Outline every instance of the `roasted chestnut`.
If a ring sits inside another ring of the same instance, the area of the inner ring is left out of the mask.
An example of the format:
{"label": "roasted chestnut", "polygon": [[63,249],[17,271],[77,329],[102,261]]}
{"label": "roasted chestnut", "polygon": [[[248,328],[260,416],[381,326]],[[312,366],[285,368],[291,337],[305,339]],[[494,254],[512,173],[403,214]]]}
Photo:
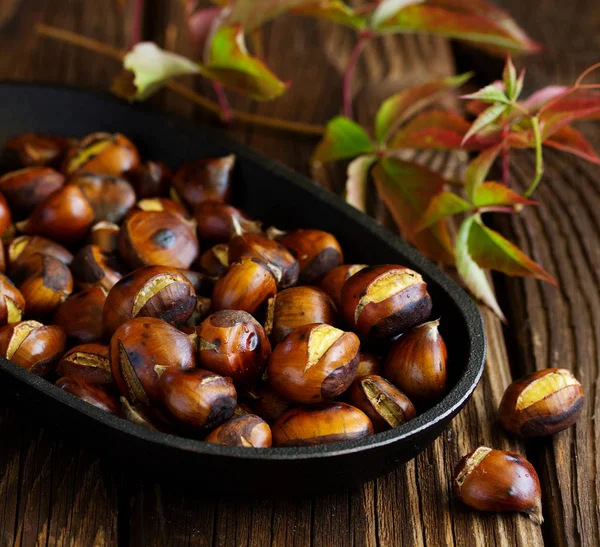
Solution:
{"label": "roasted chestnut", "polygon": [[284,235],[278,240],[297,258],[299,266],[299,283],[308,285],[317,283],[325,274],[335,267],[341,265],[344,261],[342,249],[336,238],[331,234],[324,231],[308,229],[296,229]]}
{"label": "roasted chestnut", "polygon": [[117,251],[120,228],[118,225],[106,221],[102,221],[95,224],[91,227],[89,240],[91,244],[95,245],[101,249],[105,253],[113,253]]}
{"label": "roasted chestnut", "polygon": [[31,133],[16,136],[8,140],[5,144],[5,149],[13,154],[15,165],[22,167],[43,166],[57,166],[68,149],[71,144],[70,139],[47,135]]}
{"label": "roasted chestnut", "polygon": [[295,446],[311,446],[359,439],[373,434],[373,427],[368,417],[360,410],[347,404],[339,402],[328,402],[317,404],[292,408],[281,416],[272,427],[273,445],[278,447]]}
{"label": "roasted chestnut", "polygon": [[211,297],[215,283],[217,279],[201,272],[184,269],[178,269],[178,271],[184,275],[190,282],[194,288],[197,294],[207,297]]}
{"label": "roasted chestnut", "polygon": [[157,390],[160,401],[169,414],[177,421],[188,428],[199,429],[211,429],[221,424],[232,417],[237,403],[237,395],[232,380],[202,369],[188,369],[157,367],[159,376]]}
{"label": "roasted chestnut", "polygon": [[118,176],[137,167],[140,162],[138,151],[131,141],[121,134],[94,133],[81,140],[78,146],[70,150],[65,160],[64,171],[68,174],[79,172],[88,172]]}
{"label": "roasted chestnut", "polygon": [[342,290],[342,311],[345,319],[352,329],[363,338],[390,338],[426,321],[431,312],[432,302],[427,290],[427,285],[420,274],[403,266],[383,265],[364,268],[348,279]]}
{"label": "roasted chestnut", "polygon": [[151,430],[165,432],[170,432],[167,424],[163,418],[157,411],[158,409],[139,403],[132,406],[125,397],[120,397],[121,409],[121,417],[135,424]]}
{"label": "roasted chestnut", "polygon": [[49,196],[63,186],[65,180],[65,176],[51,168],[43,167],[32,167],[10,172],[0,178],[0,189],[9,205],[13,216],[18,219],[26,218],[35,208]]}
{"label": "roasted chestnut", "polygon": [[131,207],[133,207],[136,201],[136,195],[130,183],[124,178],[102,174],[81,172],[69,178],[69,183],[78,186],[94,210],[94,219],[96,222],[101,221],[106,221],[114,223],[120,222]]}
{"label": "roasted chestnut", "polygon": [[67,185],[51,194],[43,201],[37,205],[31,214],[26,220],[17,223],[17,228],[25,234],[36,235],[42,235],[64,245],[73,245],[84,239],[94,218],[94,211],[80,189],[74,185]]}
{"label": "roasted chestnut", "polygon": [[122,277],[119,265],[114,257],[103,252],[99,247],[92,245],[86,245],[79,250],[72,261],[71,268],[72,272],[79,286],[84,289],[99,286],[103,288],[108,292]]}
{"label": "roasted chestnut", "polygon": [[12,217],[11,212],[4,196],[0,192],[0,237],[9,229],[12,223]]}
{"label": "roasted chestnut", "polygon": [[229,446],[233,446],[257,448],[266,448],[271,446],[272,442],[271,430],[268,424],[258,416],[250,414],[239,416],[235,416],[217,428],[207,436],[204,440],[209,443]]}
{"label": "roasted chestnut", "polygon": [[108,346],[95,343],[78,345],[74,347],[66,353],[60,360],[57,367],[57,373],[61,376],[75,377],[92,384],[113,384],[113,379],[109,357],[109,350]]}
{"label": "roasted chestnut", "polygon": [[25,299],[27,304],[26,317],[39,319],[47,317],[54,313],[57,307],[69,297],[73,290],[73,279],[69,268],[54,257],[37,254],[30,257],[25,261],[19,263],[17,267],[11,273],[11,277]]}
{"label": "roasted chestnut", "polygon": [[0,330],[0,355],[13,362],[19,366],[39,376],[45,376],[53,370],[65,349],[65,334],[59,326],[46,326],[36,321],[30,320],[4,326]]}
{"label": "roasted chestnut", "polygon": [[66,376],[57,380],[56,385],[63,390],[100,409],[115,415],[120,415],[121,409],[119,402],[116,398],[108,394],[100,385],[87,382],[79,377]]}
{"label": "roasted chestnut", "polygon": [[228,248],[227,244],[220,243],[210,248],[203,253],[199,261],[199,265],[202,271],[206,274],[213,277],[221,277],[227,270],[229,265],[228,252]]}
{"label": "roasted chestnut", "polygon": [[337,313],[331,298],[321,290],[314,287],[300,286],[281,291],[269,300],[265,328],[275,346],[279,343],[293,330],[298,327],[313,323],[326,323],[332,325],[337,324]]}
{"label": "roasted chestnut", "polygon": [[123,395],[133,404],[139,402],[147,404],[157,401],[158,394],[157,389],[158,375],[155,369],[155,365],[185,369],[196,367],[196,358],[193,343],[187,335],[169,324],[158,319],[146,317],[141,317],[130,320],[119,327],[113,335],[110,342],[110,354],[111,368],[115,382]]}
{"label": "roasted chestnut", "polygon": [[211,158],[198,160],[185,164],[176,171],[172,181],[173,188],[179,199],[193,209],[202,203],[209,200],[219,201],[227,203],[231,201],[231,189],[230,185],[231,173],[235,163],[235,155],[229,155],[221,158]]}
{"label": "roasted chestnut", "polygon": [[226,243],[230,240],[234,233],[234,228],[233,219],[235,218],[242,230],[246,232],[256,232],[260,231],[260,223],[251,220],[240,210],[232,206],[216,201],[204,201],[196,209],[194,214],[198,227],[198,235],[201,240],[216,243]]}
{"label": "roasted chestnut", "polygon": [[370,375],[355,379],[348,391],[348,402],[365,413],[370,419],[376,432],[398,427],[416,416],[416,411],[410,400],[400,391],[383,377],[375,375]]}
{"label": "roasted chestnut", "polygon": [[252,383],[259,378],[266,366],[271,353],[271,347],[264,329],[250,314],[244,311],[227,309],[214,313],[204,320],[197,330],[199,338],[199,366],[210,371],[232,378],[234,382],[242,384]]}
{"label": "roasted chestnut", "polygon": [[32,256],[37,254],[54,257],[64,264],[69,266],[73,260],[73,256],[69,251],[59,244],[40,236],[19,236],[12,241],[8,248],[8,260],[10,269],[13,270],[20,264],[26,261]]}
{"label": "roasted chestnut", "polygon": [[259,389],[254,395],[254,412],[268,423],[272,424],[285,412],[292,406],[291,402],[285,399],[274,390],[267,385]]}
{"label": "roasted chestnut", "polygon": [[371,375],[382,375],[382,366],[381,361],[379,357],[371,353],[361,351],[359,354],[359,364],[357,370],[356,378]]}
{"label": "roasted chestnut", "polygon": [[196,304],[196,295],[193,287],[187,278],[176,270],[161,266],[146,266],[136,270],[121,279],[109,292],[103,312],[103,318],[106,333],[110,335],[122,324],[136,317],[151,317],[163,320],[175,326],[180,326],[190,317]]}
{"label": "roasted chestnut", "polygon": [[270,386],[288,400],[301,403],[314,403],[333,398],[344,392],[350,385],[355,377],[359,359],[359,339],[354,333],[346,332],[326,324],[310,324],[293,330],[274,350],[268,364],[268,377]]}
{"label": "roasted chestnut", "polygon": [[0,238],[0,273],[5,273],[7,270],[7,265],[6,254],[3,241]]}
{"label": "roasted chestnut", "polygon": [[342,301],[341,295],[343,286],[349,277],[368,266],[363,264],[344,264],[336,267],[330,270],[321,280],[318,286],[321,289],[330,296],[338,309],[341,309]]}
{"label": "roasted chestnut", "polygon": [[57,308],[51,323],[63,327],[69,343],[84,344],[100,341],[103,337],[104,329],[102,317],[103,309],[107,294],[104,288],[97,286],[73,294]]}
{"label": "roasted chestnut", "polygon": [[135,205],[134,210],[146,211],[163,212],[174,214],[186,220],[191,221],[193,217],[183,205],[170,199],[162,197],[156,197],[152,198],[146,198],[139,201]]}
{"label": "roasted chestnut", "polygon": [[509,385],[505,392],[499,407],[499,416],[500,424],[507,432],[522,438],[527,438],[550,435],[554,434],[567,428],[576,422],[583,408],[584,398],[583,388],[571,372],[565,369],[551,368],[529,374]]}
{"label": "roasted chestnut", "polygon": [[138,268],[145,265],[160,265],[184,269],[188,269],[196,259],[199,253],[199,245],[192,225],[177,215],[166,212],[146,211],[132,211],[125,219],[121,228],[119,239],[119,251],[122,257],[131,268]]}
{"label": "roasted chestnut", "polygon": [[171,177],[171,173],[169,169],[164,163],[151,161],[148,161],[139,165],[135,168],[127,173],[126,175],[133,187],[138,198],[141,199],[167,196],[169,191]]}
{"label": "roasted chestnut", "polygon": [[246,258],[241,261],[231,265],[226,273],[216,282],[213,292],[212,299],[213,309],[217,311],[225,309],[242,310],[252,314],[269,298],[277,292],[277,285],[274,275],[267,265],[255,258]]}

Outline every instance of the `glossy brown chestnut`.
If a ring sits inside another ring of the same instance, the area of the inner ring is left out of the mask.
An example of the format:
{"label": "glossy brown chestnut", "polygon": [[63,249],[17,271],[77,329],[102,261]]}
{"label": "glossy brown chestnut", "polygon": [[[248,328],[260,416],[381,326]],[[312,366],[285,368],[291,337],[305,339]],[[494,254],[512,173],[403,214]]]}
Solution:
{"label": "glossy brown chestnut", "polygon": [[11,277],[25,299],[27,304],[26,313],[27,317],[36,319],[45,318],[52,315],[57,307],[69,297],[73,290],[73,279],[69,268],[52,256],[45,256],[37,254],[30,257],[25,261],[21,262],[11,273]]}
{"label": "glossy brown chestnut", "polygon": [[295,285],[298,280],[299,270],[298,262],[286,248],[274,240],[268,238],[265,234],[249,232],[250,233],[240,233],[234,236],[230,241],[228,247],[228,259],[229,263],[239,261],[243,258],[257,258],[269,266],[273,273],[278,283],[279,288],[283,289]]}
{"label": "glossy brown chestnut", "polygon": [[213,277],[221,277],[227,270],[229,265],[228,252],[228,245],[221,243],[210,248],[202,254],[199,263],[201,270],[206,274]]}
{"label": "glossy brown chestnut", "polygon": [[386,358],[384,365],[384,376],[403,392],[416,404],[430,405],[441,400],[446,391],[447,371],[447,350],[443,339],[438,330],[439,320],[425,323],[407,332],[394,342]]}
{"label": "glossy brown chestnut", "polygon": [[500,424],[505,430],[514,435],[523,438],[527,438],[551,435],[568,428],[576,422],[583,408],[584,398],[583,388],[571,372],[565,369],[551,368],[529,374],[509,385],[505,392],[499,407],[499,418]]}
{"label": "glossy brown chestnut", "polygon": [[92,343],[75,346],[63,355],[57,366],[57,372],[59,376],[64,376],[75,377],[92,384],[111,384],[114,382],[111,369],[109,355],[109,349],[107,345]]}
{"label": "glossy brown chestnut", "polygon": [[100,409],[115,415],[120,415],[121,411],[121,407],[118,400],[114,397],[110,395],[100,385],[86,382],[83,378],[66,376],[57,380],[56,385],[63,390]]}
{"label": "glossy brown chestnut", "polygon": [[214,313],[204,320],[197,330],[199,338],[199,366],[221,375],[231,377],[235,383],[250,384],[259,378],[266,366],[271,353],[271,347],[264,329],[248,312],[227,309]]}
{"label": "glossy brown chestnut", "polygon": [[30,320],[4,326],[0,330],[0,355],[32,373],[44,377],[53,370],[65,349],[65,334],[59,326],[46,326],[36,321]]}
{"label": "glossy brown chestnut", "polygon": [[217,278],[208,275],[203,273],[185,269],[178,269],[178,271],[184,275],[192,284],[195,290],[197,295],[201,295],[207,297],[211,297]]}
{"label": "glossy brown chestnut", "polygon": [[137,202],[133,210],[161,212],[167,212],[178,216],[188,221],[192,219],[193,217],[183,205],[170,199],[162,197],[155,197],[153,198],[146,198]]}
{"label": "glossy brown chestnut", "polygon": [[231,379],[220,376],[212,372],[201,369],[182,369],[157,367],[160,376],[157,387],[160,401],[166,410],[176,421],[189,428],[198,429],[211,429],[221,424],[232,417],[237,403],[237,394]]}
{"label": "glossy brown chestnut", "polygon": [[7,270],[7,264],[6,253],[3,241],[0,238],[0,273],[5,273]]}
{"label": "glossy brown chestnut", "polygon": [[171,173],[168,167],[164,163],[151,161],[148,161],[139,165],[131,171],[126,174],[134,189],[138,199],[152,198],[157,197],[165,197],[168,195],[171,178]]}
{"label": "glossy brown chestnut", "polygon": [[110,289],[104,308],[103,315],[105,332],[110,335],[122,324],[136,317],[151,317],[160,319],[175,326],[180,326],[190,317],[196,304],[196,295],[193,287],[187,278],[176,270],[161,266],[146,266],[136,270],[124,277]]}
{"label": "glossy brown chestnut", "polygon": [[12,223],[12,217],[11,212],[4,196],[0,192],[0,236],[2,236],[10,227]]}
{"label": "glossy brown chestnut", "polygon": [[196,208],[194,214],[198,227],[198,234],[201,240],[216,243],[227,243],[234,233],[233,217],[237,220],[242,229],[246,232],[252,231],[256,232],[260,231],[260,223],[251,220],[240,210],[232,206],[216,201],[205,201]]}
{"label": "glossy brown chestnut", "polygon": [[76,244],[86,237],[94,217],[94,211],[80,189],[74,185],[67,185],[51,194],[43,201],[37,205],[29,217],[24,221],[17,223],[17,228],[25,234],[34,235],[41,235],[61,244],[68,245]]}
{"label": "glossy brown chestnut", "polygon": [[415,417],[417,412],[410,400],[399,390],[384,378],[376,375],[370,375],[355,379],[348,391],[348,402],[365,413],[370,419],[376,432],[382,431],[399,426]]}
{"label": "glossy brown chestnut", "polygon": [[333,398],[344,392],[351,384],[355,377],[359,358],[359,339],[354,333],[346,332],[326,324],[310,324],[294,330],[274,349],[268,367],[268,377],[270,386],[288,400],[300,403],[314,403]]}
{"label": "glossy brown chestnut", "polygon": [[109,255],[103,252],[99,247],[92,245],[86,245],[79,250],[72,261],[71,268],[75,279],[80,287],[84,289],[99,286],[103,288],[108,292],[122,277],[120,271],[122,268],[117,262],[114,256]]}
{"label": "glossy brown chestnut", "polygon": [[541,490],[539,480],[536,472],[532,465],[524,458],[518,454],[489,448],[483,445],[461,459],[454,470],[453,485],[454,494],[460,501],[473,508],[481,511],[502,512],[519,512],[526,513],[537,525],[543,522],[541,502]]}
{"label": "glossy brown chestnut", "polygon": [[147,317],[133,319],[120,326],[113,335],[110,342],[110,354],[111,368],[115,382],[123,395],[133,404],[140,402],[146,404],[156,401],[158,396],[157,386],[158,376],[154,365],[185,369],[196,367],[196,358],[193,343],[187,335],[164,321]]}
{"label": "glossy brown chestnut", "polygon": [[71,344],[85,344],[100,341],[103,337],[104,329],[102,315],[107,293],[102,287],[93,287],[71,295],[67,300],[58,306],[51,323],[60,326],[64,329],[68,340]]}
{"label": "glossy brown chestnut", "polygon": [[65,160],[64,171],[68,174],[79,172],[88,172],[118,176],[137,167],[140,162],[138,151],[131,141],[121,134],[94,133],[81,140],[78,146],[70,150]]}
{"label": "glossy brown chestnut", "polygon": [[285,399],[274,390],[267,385],[258,390],[255,395],[254,412],[259,416],[264,419],[267,423],[271,425],[284,413],[289,410],[293,403]]}
{"label": "glossy brown chestnut", "polygon": [[252,314],[269,298],[277,292],[277,284],[272,272],[267,265],[254,258],[246,258],[241,261],[230,265],[228,270],[215,284],[212,297],[213,309],[217,311],[227,309],[242,310]]}
{"label": "glossy brown chestnut", "polygon": [[132,186],[126,179],[108,175],[82,172],[75,175],[69,179],[69,183],[78,186],[94,210],[94,220],[97,222],[102,221],[106,221],[114,223],[119,223],[123,218],[129,209],[135,205],[136,199],[136,195]]}
{"label": "glossy brown chestnut", "polygon": [[133,211],[125,219],[121,228],[119,239],[119,251],[122,257],[132,269],[138,268],[145,265],[161,265],[175,268],[188,269],[198,256],[200,251],[198,242],[192,225],[177,215],[166,212],[146,211]]}
{"label": "glossy brown chestnut", "polygon": [[231,201],[231,173],[235,164],[235,156],[233,154],[220,158],[209,158],[197,160],[184,165],[177,170],[172,181],[173,188],[180,200],[193,209],[205,201],[213,200],[227,203]]}
{"label": "glossy brown chestnut", "polygon": [[278,345],[293,329],[313,323],[326,323],[332,325],[337,325],[337,313],[332,300],[326,293],[314,287],[298,286],[281,291],[269,300],[265,328],[274,345]]}
{"label": "glossy brown chestnut", "polygon": [[311,446],[359,439],[373,434],[373,427],[368,417],[360,410],[347,404],[339,402],[328,402],[317,404],[292,408],[281,416],[272,427],[273,445],[281,447],[290,446]]}
{"label": "glossy brown chestnut", "polygon": [[318,286],[321,289],[330,296],[338,309],[341,309],[342,302],[341,295],[343,286],[349,277],[368,266],[363,264],[344,264],[336,267],[330,270],[321,280]]}
{"label": "glossy brown chestnut", "polygon": [[61,245],[43,237],[39,236],[26,236],[16,237],[10,244],[8,248],[8,257],[9,269],[13,270],[20,264],[26,261],[32,256],[37,254],[54,257],[64,264],[69,266],[73,259],[73,255],[65,248]]}
{"label": "glossy brown chestnut", "polygon": [[360,351],[359,356],[359,363],[356,378],[369,375],[377,375],[381,376],[383,370],[380,358],[372,353]]}
{"label": "glossy brown chestnut", "polygon": [[105,253],[113,253],[117,251],[120,228],[118,225],[106,221],[102,221],[93,225],[90,230],[89,242],[98,247]]}
{"label": "glossy brown chestnut", "polygon": [[9,205],[13,216],[17,219],[22,219],[32,213],[35,208],[49,196],[63,186],[65,179],[64,175],[50,168],[44,167],[32,167],[10,172],[0,178],[0,189]]}
{"label": "glossy brown chestnut", "polygon": [[26,306],[25,299],[21,293],[8,277],[0,272],[0,327],[8,324],[20,322],[24,314]]}
{"label": "glossy brown chestnut", "polygon": [[272,446],[272,439],[271,430],[268,424],[258,416],[250,414],[249,415],[235,416],[217,428],[207,436],[204,440],[209,443],[222,445],[255,448],[266,448]]}
{"label": "glossy brown chestnut", "polygon": [[324,231],[308,229],[296,229],[283,236],[279,241],[297,258],[299,266],[299,283],[308,285],[317,283],[325,274],[335,267],[341,265],[344,261],[342,248],[336,238],[331,234]]}
{"label": "glossy brown chestnut", "polygon": [[5,148],[13,153],[16,165],[24,167],[39,166],[57,166],[71,144],[70,139],[47,135],[39,134],[29,133],[16,136],[8,140],[5,144]]}
{"label": "glossy brown chestnut", "polygon": [[391,265],[365,267],[348,279],[342,290],[342,312],[351,329],[364,338],[390,338],[426,321],[431,312],[432,302],[427,290],[427,285],[420,274],[406,267]]}

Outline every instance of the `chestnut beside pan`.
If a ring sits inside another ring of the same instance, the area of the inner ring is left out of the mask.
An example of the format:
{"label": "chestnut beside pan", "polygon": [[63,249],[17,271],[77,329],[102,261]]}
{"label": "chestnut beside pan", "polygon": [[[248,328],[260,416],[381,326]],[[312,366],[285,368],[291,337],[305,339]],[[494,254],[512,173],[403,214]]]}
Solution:
{"label": "chestnut beside pan", "polygon": [[412,459],[440,435],[469,399],[482,374],[485,356],[485,338],[482,319],[473,301],[460,287],[417,251],[371,219],[301,175],[207,127],[198,127],[141,106],[132,106],[104,94],[60,86],[0,82],[0,143],[19,133],[36,132],[78,137],[97,131],[122,132],[136,144],[144,157],[163,161],[172,167],[193,159],[236,153],[237,161],[234,176],[234,203],[252,216],[283,229],[295,227],[318,228],[334,233],[342,245],[348,262],[375,264],[394,263],[405,265],[423,274],[434,303],[433,317],[441,317],[440,330],[448,346],[449,391],[442,401],[413,420],[397,428],[355,441],[314,447],[253,449],[220,446],[148,430],[97,409],[0,357],[0,396],[6,401],[31,414],[71,439],[75,438],[116,459],[115,465],[142,467],[152,474],[159,470],[175,479],[181,474],[186,482],[195,481],[202,484],[206,490],[265,496],[294,495],[336,489],[373,478]]}

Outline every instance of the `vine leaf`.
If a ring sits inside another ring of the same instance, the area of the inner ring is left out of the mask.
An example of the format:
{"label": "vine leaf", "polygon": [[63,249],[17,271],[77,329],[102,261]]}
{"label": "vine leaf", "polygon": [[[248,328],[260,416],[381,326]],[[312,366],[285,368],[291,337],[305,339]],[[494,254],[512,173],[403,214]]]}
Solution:
{"label": "vine leaf", "polygon": [[376,29],[387,20],[397,15],[400,10],[414,4],[420,4],[424,2],[424,0],[382,0],[377,6],[373,12],[370,21],[371,27]]}
{"label": "vine leaf", "polygon": [[474,205],[465,200],[453,192],[445,191],[434,196],[430,202],[426,210],[417,226],[416,230],[420,231],[434,224],[444,218],[469,211],[475,208]]}
{"label": "vine leaf", "polygon": [[462,96],[461,98],[466,99],[477,100],[486,103],[492,103],[499,102],[505,104],[510,104],[510,100],[504,90],[504,86],[501,87],[493,84],[491,84],[473,93]]}
{"label": "vine leaf", "polygon": [[511,206],[516,205],[520,206],[537,204],[537,202],[533,201],[522,195],[516,192],[506,185],[498,182],[485,182],[477,187],[474,195],[473,204],[478,208],[498,206]]}
{"label": "vine leaf", "polygon": [[548,102],[541,107],[538,115],[542,132],[542,136],[544,140],[551,136],[563,127],[575,121],[600,119],[600,92],[579,89],[569,93],[565,92],[564,97],[556,98],[551,104]]}
{"label": "vine leaf", "polygon": [[367,198],[368,179],[370,168],[377,159],[377,155],[361,155],[352,161],[347,168],[346,193],[346,202],[363,212],[366,212]]}
{"label": "vine leaf", "polygon": [[467,142],[469,138],[487,127],[500,117],[507,109],[509,105],[503,104],[494,104],[483,111],[472,124],[470,128],[465,135],[463,139],[463,143]]}
{"label": "vine leaf", "polygon": [[479,187],[485,180],[493,164],[503,147],[502,142],[483,151],[469,163],[464,175],[465,183],[465,189],[467,196],[471,201],[475,200],[476,193]]}
{"label": "vine leaf", "polygon": [[593,163],[600,164],[600,158],[587,140],[581,132],[569,126],[564,126],[556,132],[548,139],[544,140],[544,145],[573,154]]}
{"label": "vine leaf", "polygon": [[280,16],[292,10],[297,9],[313,4],[318,4],[319,0],[236,0],[230,2],[229,11],[226,18],[226,24],[241,24],[247,33],[261,26],[267,22]]}
{"label": "vine leaf", "polygon": [[375,147],[366,131],[357,123],[343,116],[338,116],[329,121],[327,125],[325,134],[314,153],[312,157],[312,163],[325,163],[338,160],[352,158],[361,154],[367,154],[375,152]]}
{"label": "vine leaf", "polygon": [[395,221],[410,242],[414,244],[425,255],[435,260],[449,264],[454,264],[454,254],[446,220],[441,220],[430,227],[419,232],[415,229],[433,197],[443,191],[445,181],[441,175],[417,164],[390,157],[383,159],[376,164],[372,171],[374,180],[379,194],[390,211]]}
{"label": "vine leaf", "polygon": [[298,8],[293,9],[292,13],[296,15],[325,19],[329,20],[341,25],[357,30],[361,30],[366,28],[366,21],[364,17],[357,14],[352,8],[341,1],[337,0],[323,0]]}

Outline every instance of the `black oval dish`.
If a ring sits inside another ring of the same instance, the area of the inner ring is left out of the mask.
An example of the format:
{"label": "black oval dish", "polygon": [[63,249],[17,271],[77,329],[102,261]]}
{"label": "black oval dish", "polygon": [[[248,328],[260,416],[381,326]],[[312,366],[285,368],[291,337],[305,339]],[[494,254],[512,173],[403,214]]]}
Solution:
{"label": "black oval dish", "polygon": [[186,481],[195,480],[202,482],[207,490],[263,495],[286,495],[329,490],[373,478],[413,458],[437,437],[466,403],[482,375],[485,352],[485,339],[481,316],[470,297],[448,277],[415,250],[371,219],[344,203],[341,199],[276,162],[205,127],[196,127],[138,106],[134,107],[106,95],[62,87],[9,83],[0,85],[0,143],[18,133],[37,132],[79,137],[98,131],[122,132],[136,143],[145,157],[164,161],[172,167],[197,158],[235,153],[238,158],[235,175],[235,203],[253,216],[281,228],[312,227],[334,232],[347,254],[347,262],[404,264],[421,272],[427,281],[434,304],[433,317],[441,317],[441,330],[448,346],[450,391],[441,402],[403,426],[364,439],[338,444],[298,448],[248,449],[219,446],[147,430],[95,408],[64,392],[48,382],[0,357],[1,383],[16,400],[57,426],[94,439],[98,447],[115,453],[119,461],[173,474],[183,473]]}

